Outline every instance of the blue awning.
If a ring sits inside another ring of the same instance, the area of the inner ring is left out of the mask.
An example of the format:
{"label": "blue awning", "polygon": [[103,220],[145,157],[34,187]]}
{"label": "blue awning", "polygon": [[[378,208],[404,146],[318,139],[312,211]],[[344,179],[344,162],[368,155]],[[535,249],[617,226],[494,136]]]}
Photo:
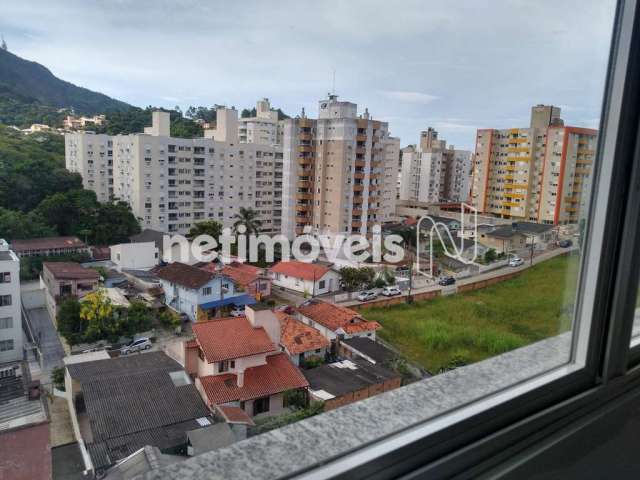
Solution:
{"label": "blue awning", "polygon": [[257,303],[255,298],[248,294],[241,294],[243,295],[234,296],[214,301],[204,303],[199,305],[200,308],[204,310],[230,305],[232,304],[238,306],[251,305]]}

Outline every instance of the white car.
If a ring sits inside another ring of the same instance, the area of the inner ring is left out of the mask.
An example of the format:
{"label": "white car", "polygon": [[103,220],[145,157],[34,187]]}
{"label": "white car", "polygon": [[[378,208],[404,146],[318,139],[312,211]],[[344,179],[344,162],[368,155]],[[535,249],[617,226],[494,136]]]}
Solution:
{"label": "white car", "polygon": [[230,312],[230,316],[234,317],[238,317],[245,316],[245,308],[236,306]]}
{"label": "white car", "polygon": [[401,294],[401,290],[396,286],[388,286],[384,287],[381,293],[384,296],[390,297],[391,296],[399,295]]}
{"label": "white car", "polygon": [[378,295],[377,293],[373,291],[363,291],[357,296],[357,300],[364,302],[375,299],[379,296]]}
{"label": "white car", "polygon": [[120,351],[121,355],[125,355],[136,352],[150,349],[152,346],[150,339],[146,337],[139,337],[141,338],[135,339],[128,344],[121,348]]}
{"label": "white car", "polygon": [[513,257],[509,262],[508,265],[511,267],[516,267],[520,266],[524,264],[524,260],[521,258],[517,257]]}

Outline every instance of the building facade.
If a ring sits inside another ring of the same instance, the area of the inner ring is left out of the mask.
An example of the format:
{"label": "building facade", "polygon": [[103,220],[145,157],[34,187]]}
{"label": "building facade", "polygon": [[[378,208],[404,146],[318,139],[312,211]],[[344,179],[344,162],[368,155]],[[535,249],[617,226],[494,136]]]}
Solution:
{"label": "building facade", "polygon": [[304,231],[304,227],[309,227],[315,232],[346,233],[368,233],[374,224],[386,221],[395,210],[396,186],[399,151],[399,139],[390,136],[387,123],[371,119],[367,109],[361,116],[357,116],[357,104],[339,100],[336,95],[329,95],[328,99],[319,101],[319,115],[317,119],[307,118],[303,111],[300,117],[284,120],[283,149],[283,200],[282,233],[290,239]]}
{"label": "building facade", "polygon": [[242,143],[252,143],[264,145],[279,145],[282,143],[283,123],[278,120],[278,114],[277,110],[272,109],[268,98],[264,98],[256,103],[256,112],[255,116],[247,117],[241,117],[239,120],[239,141]]}
{"label": "building facade", "polygon": [[471,191],[471,204],[480,212],[517,220],[554,224],[577,223],[587,212],[597,140],[597,131],[592,129],[564,126],[558,107],[540,105],[532,107],[530,128],[494,129],[478,130]]}
{"label": "building facade", "polygon": [[469,193],[473,154],[469,151],[456,149],[452,146],[447,146],[445,140],[438,139],[438,134],[432,127],[422,132],[419,146],[411,145],[403,149],[402,162],[400,173],[399,200],[406,201],[430,203],[467,201]]}
{"label": "building facade", "polygon": [[19,278],[20,268],[19,258],[9,247],[5,240],[0,239],[0,363],[11,362],[23,359],[23,339],[21,309],[20,284]]}
{"label": "building facade", "polygon": [[82,132],[65,134],[66,169],[82,174],[84,188],[95,191],[100,202],[118,199],[127,202],[143,228],[185,234],[197,221],[216,220],[231,228],[241,207],[250,208],[259,212],[265,233],[279,233],[281,225],[282,150],[270,144],[241,143],[238,134],[238,112],[232,108],[220,107],[217,111],[217,120],[215,128],[205,130],[202,138],[183,139],[170,136],[170,121],[168,112],[153,112],[151,127],[147,127],[143,134],[108,136]]}

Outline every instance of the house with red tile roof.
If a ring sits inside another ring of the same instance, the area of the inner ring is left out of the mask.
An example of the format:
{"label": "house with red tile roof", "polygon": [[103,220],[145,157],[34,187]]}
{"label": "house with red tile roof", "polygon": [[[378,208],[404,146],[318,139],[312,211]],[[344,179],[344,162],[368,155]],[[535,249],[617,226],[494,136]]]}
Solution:
{"label": "house with red tile roof", "polygon": [[378,322],[365,320],[357,311],[335,304],[314,299],[304,303],[297,308],[297,314],[299,319],[305,323],[317,329],[328,339],[333,341],[339,338],[350,338],[359,336],[366,337],[375,340],[376,332],[381,326]]}
{"label": "house with red tile roof", "polygon": [[259,303],[245,308],[246,316],[213,319],[208,321],[198,322],[193,325],[194,339],[184,343],[185,368],[189,374],[195,377],[195,385],[206,404],[213,408],[217,406],[226,406],[237,407],[251,417],[258,415],[271,415],[281,413],[286,408],[285,391],[307,389],[308,383],[300,371],[291,361],[286,353],[281,351],[279,345],[281,328],[279,320],[268,306]]}
{"label": "house with red tile roof", "polygon": [[45,291],[45,300],[48,311],[55,324],[56,320],[57,310],[58,303],[66,297],[72,297],[81,298],[97,289],[100,277],[100,275],[96,270],[84,267],[78,263],[72,262],[43,262],[43,268],[40,277],[40,285]]}
{"label": "house with red tile roof", "polygon": [[270,275],[274,286],[313,296],[340,290],[340,276],[339,272],[324,264],[303,262],[291,260],[279,262],[270,268]]}
{"label": "house with red tile roof", "polygon": [[298,366],[304,366],[306,360],[313,358],[317,358],[324,359],[331,342],[316,329],[289,315],[282,311],[276,311],[275,314],[278,318],[280,322],[281,332],[280,345],[289,356],[293,363]]}
{"label": "house with red tile roof", "polygon": [[221,267],[215,262],[207,263],[199,267],[204,270],[210,272],[219,272],[228,277],[245,292],[257,298],[261,299],[267,297],[271,294],[271,280],[265,269],[260,268],[246,263],[235,261]]}

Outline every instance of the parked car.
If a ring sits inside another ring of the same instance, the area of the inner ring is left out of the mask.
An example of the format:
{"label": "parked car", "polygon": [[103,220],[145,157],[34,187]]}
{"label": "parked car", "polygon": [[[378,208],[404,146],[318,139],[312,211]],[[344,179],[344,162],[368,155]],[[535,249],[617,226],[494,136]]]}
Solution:
{"label": "parked car", "polygon": [[524,260],[522,258],[516,257],[512,257],[508,264],[511,267],[516,267],[520,266],[524,264]]}
{"label": "parked car", "polygon": [[447,286],[455,284],[455,278],[449,276],[445,276],[440,279],[438,283],[442,286]]}
{"label": "parked car", "polygon": [[232,310],[230,312],[230,316],[234,317],[238,317],[245,316],[245,308],[240,306],[234,306]]}
{"label": "parked car", "polygon": [[570,240],[561,240],[558,242],[558,246],[562,248],[568,248],[572,246],[573,244],[574,243]]}
{"label": "parked car", "polygon": [[401,294],[401,290],[396,286],[387,286],[385,287],[384,287],[381,293],[384,296],[388,296],[388,297],[392,296],[399,295]]}
{"label": "parked car", "polygon": [[152,345],[150,339],[146,337],[139,337],[141,338],[135,339],[120,349],[121,355],[125,355],[139,351],[151,349]]}
{"label": "parked car", "polygon": [[357,295],[357,300],[364,302],[372,300],[377,298],[378,296],[377,292],[371,291],[364,291]]}

